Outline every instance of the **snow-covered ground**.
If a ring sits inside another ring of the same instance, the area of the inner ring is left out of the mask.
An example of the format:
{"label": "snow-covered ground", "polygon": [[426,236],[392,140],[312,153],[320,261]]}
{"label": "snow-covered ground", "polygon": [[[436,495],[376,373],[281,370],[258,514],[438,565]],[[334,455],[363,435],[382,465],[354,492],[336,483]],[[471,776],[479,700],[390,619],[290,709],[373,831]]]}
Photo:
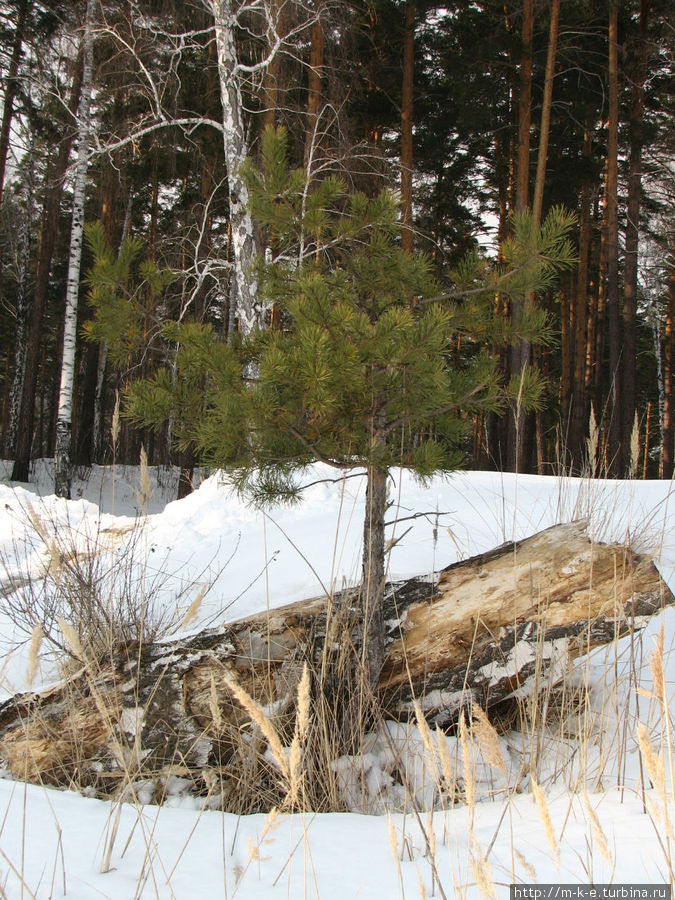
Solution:
{"label": "snow-covered ground", "polygon": [[[657,754],[669,734],[653,696],[648,658],[664,626],[666,688],[675,679],[675,614],[669,610],[654,618],[632,643],[627,639],[575,662],[570,682],[587,685],[588,703],[575,720],[530,736],[514,732],[499,741],[510,771],[507,779],[480,761],[475,773],[478,802],[472,815],[466,806],[388,815],[333,814],[238,818],[212,810],[200,810],[195,799],[175,795],[162,807],[114,804],[7,780],[0,781],[0,888],[8,897],[265,897],[378,898],[430,896],[477,896],[490,890],[504,896],[511,881],[568,883],[669,882],[673,808],[661,808],[662,791],[651,789],[637,745],[637,721],[646,722]],[[138,468],[94,469],[74,485],[72,502],[51,497],[49,463],[36,466],[36,484],[18,485],[0,482],[0,584],[5,592],[47,572],[58,550],[94,554],[103,571],[132,565],[138,585],[157,610],[169,610],[174,635],[195,596],[208,587],[190,633],[358,580],[364,496],[362,476],[338,480],[334,471],[317,465],[308,474],[302,503],[261,514],[234,495],[218,474],[204,479],[198,490],[180,502],[168,502],[175,491],[177,473],[150,469],[152,496],[141,500]],[[589,534],[600,540],[631,540],[654,555],[665,581],[675,590],[675,499],[670,482],[593,481],[474,472],[457,474],[420,486],[405,472],[392,472],[390,536],[397,538],[388,564],[392,578],[431,573],[455,561],[572,518],[587,517]],[[2,696],[25,688],[29,635],[0,607],[0,635],[4,658]],[[417,731],[409,726],[404,737],[423,774],[418,797],[422,806],[434,797],[432,769]],[[386,772],[386,749],[374,738],[368,765]],[[530,791],[530,774],[544,787],[545,799],[536,804]],[[43,685],[55,676],[46,656],[39,674]]]}

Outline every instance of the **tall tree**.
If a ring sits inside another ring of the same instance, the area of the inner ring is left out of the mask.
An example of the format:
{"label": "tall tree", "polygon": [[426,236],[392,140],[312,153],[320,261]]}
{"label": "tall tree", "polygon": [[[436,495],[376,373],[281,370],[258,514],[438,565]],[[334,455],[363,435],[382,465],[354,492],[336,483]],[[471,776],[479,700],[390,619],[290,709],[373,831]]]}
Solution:
{"label": "tall tree", "polygon": [[[256,250],[254,229],[249,210],[248,187],[241,174],[249,150],[244,119],[243,80],[254,73],[269,70],[284,47],[312,24],[314,16],[305,16],[299,27],[288,35],[281,35],[280,22],[284,4],[272,3],[245,3],[238,7],[234,0],[204,0],[213,17],[216,40],[221,102],[223,143],[227,169],[232,260],[232,275],[230,301],[230,330],[233,335],[237,329],[243,336],[263,323],[264,309],[259,299],[253,265]],[[244,63],[240,60],[236,40],[236,34],[240,21],[248,14],[262,16],[267,37],[260,61],[253,63]]]}
{"label": "tall tree", "polygon": [[75,168],[71,228],[62,352],[55,453],[55,494],[60,497],[70,498],[72,474],[71,454],[72,446],[72,423],[80,273],[84,233],[85,197],[92,123],[90,114],[93,78],[93,57],[95,0],[87,0],[83,42],[83,80],[77,116],[77,156]]}
{"label": "tall tree", "polygon": [[632,74],[632,100],[629,125],[630,135],[628,194],[626,214],[623,310],[623,345],[621,359],[621,438],[623,447],[630,447],[636,406],[636,334],[640,213],[642,186],[642,156],[644,124],[644,94],[647,66],[647,35],[650,0],[641,0],[638,34],[635,43],[635,63]]}
{"label": "tall tree", "polygon": [[18,85],[17,79],[21,57],[27,16],[29,8],[29,0],[19,0],[14,38],[9,66],[6,76],[6,82],[3,107],[2,122],[0,126],[0,201],[3,193],[6,165],[9,146],[11,124],[14,111],[14,101],[17,93]]}
{"label": "tall tree", "polygon": [[624,463],[621,441],[621,383],[620,379],[621,349],[619,299],[618,189],[619,78],[618,55],[618,0],[609,0],[608,35],[608,92],[609,109],[607,131],[606,218],[605,250],[607,267],[606,284],[606,299],[608,318],[609,363],[611,384],[610,397],[610,419],[608,461],[610,469],[615,472],[621,471]]}
{"label": "tall tree", "polygon": [[[534,0],[523,0],[522,7],[521,53],[519,69],[518,126],[517,158],[516,163],[515,212],[522,212],[529,204],[530,148],[532,78],[534,15]],[[508,419],[507,469],[511,471],[522,471],[524,467],[525,451],[525,412],[521,403],[516,399]],[[509,359],[510,376],[524,380],[530,360],[530,347],[526,340],[519,340],[511,347]],[[511,306],[511,315],[516,322],[525,315],[526,297],[513,299]]]}
{"label": "tall tree", "polygon": [[560,0],[551,0],[550,7],[550,14],[549,37],[540,126],[540,133],[534,191],[532,206],[533,220],[537,228],[540,223],[542,211],[547,161],[554,78],[557,47],[560,6]]}
{"label": "tall tree", "polygon": [[413,247],[413,99],[415,43],[415,15],[416,11],[415,0],[406,0],[403,42],[403,65],[401,123],[401,174],[402,246],[405,251],[412,252]]}
{"label": "tall tree", "polygon": [[308,78],[307,113],[307,121],[305,137],[304,160],[305,167],[311,171],[314,167],[314,157],[319,139],[319,131],[322,83],[324,76],[325,50],[324,18],[325,14],[325,0],[317,0],[317,11],[316,18],[312,27],[311,36]]}

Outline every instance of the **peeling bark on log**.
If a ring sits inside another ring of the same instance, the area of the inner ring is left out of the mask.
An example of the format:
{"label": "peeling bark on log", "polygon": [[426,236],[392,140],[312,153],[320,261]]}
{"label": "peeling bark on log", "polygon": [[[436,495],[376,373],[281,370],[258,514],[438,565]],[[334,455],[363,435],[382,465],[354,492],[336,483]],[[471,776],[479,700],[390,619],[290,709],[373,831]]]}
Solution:
{"label": "peeling bark on log", "polygon": [[[349,644],[359,632],[357,596],[348,592],[327,601],[325,597],[305,600],[177,641],[125,649],[111,664],[94,672],[86,667],[62,685],[45,693],[18,695],[0,706],[0,755],[15,777],[55,780],[79,747],[80,766],[84,757],[90,781],[103,791],[105,780],[150,773],[192,773],[226,765],[229,748],[250,719],[227,688],[226,679],[234,677],[274,718],[277,729],[292,725],[295,691],[306,659],[318,670],[325,653]],[[403,718],[410,716],[416,697],[428,718],[444,726],[456,720],[461,709],[474,701],[486,708],[518,692],[522,695],[564,676],[571,656],[643,626],[649,617],[674,600],[651,560],[620,545],[593,544],[585,534],[585,522],[550,528],[531,538],[449,566],[435,580],[420,578],[388,586],[385,601],[387,645],[378,691],[387,714]]]}

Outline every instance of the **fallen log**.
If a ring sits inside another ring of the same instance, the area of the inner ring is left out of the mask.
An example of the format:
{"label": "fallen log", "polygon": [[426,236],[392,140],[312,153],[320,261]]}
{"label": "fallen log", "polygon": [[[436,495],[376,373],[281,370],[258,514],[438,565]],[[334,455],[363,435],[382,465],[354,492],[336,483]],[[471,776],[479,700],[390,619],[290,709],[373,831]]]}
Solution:
{"label": "fallen log", "polygon": [[[282,735],[292,729],[294,695],[306,660],[316,669],[329,652],[358,639],[358,598],[352,591],[333,596],[303,600],[180,640],[124,648],[104,664],[85,660],[81,670],[50,692],[17,695],[0,706],[0,758],[15,777],[71,784],[75,764],[81,783],[92,783],[98,792],[109,792],[117,781],[147,774],[184,775],[226,765],[229,749],[250,726],[250,716],[234,698],[230,686],[234,678],[269,714]],[[433,578],[417,578],[387,586],[385,618],[387,630],[386,660],[378,686],[379,698],[388,716],[409,718],[416,700],[429,719],[445,727],[456,720],[461,709],[476,701],[486,708],[516,694],[522,695],[563,676],[573,655],[642,627],[650,616],[674,600],[650,558],[621,545],[593,543],[586,535],[584,522],[552,527],[530,538],[449,566]]]}

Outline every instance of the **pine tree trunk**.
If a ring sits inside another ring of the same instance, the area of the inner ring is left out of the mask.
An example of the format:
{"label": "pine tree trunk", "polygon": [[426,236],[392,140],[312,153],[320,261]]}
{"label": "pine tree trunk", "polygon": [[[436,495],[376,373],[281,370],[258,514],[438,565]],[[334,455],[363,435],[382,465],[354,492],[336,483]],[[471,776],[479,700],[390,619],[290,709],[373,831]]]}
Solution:
{"label": "pine tree trunk", "polygon": [[636,404],[636,330],[639,228],[641,196],[644,94],[647,60],[647,23],[649,4],[648,0],[642,0],[641,7],[636,69],[633,81],[633,95],[630,119],[630,152],[625,251],[623,312],[623,348],[621,362],[622,375],[621,380],[622,443],[625,448],[630,447]]}
{"label": "pine tree trunk", "polygon": [[415,7],[415,0],[406,0],[403,42],[403,69],[401,123],[401,247],[411,254],[413,250],[413,191],[412,178],[414,158],[413,151],[413,95],[414,73]]}
{"label": "pine tree trunk", "polygon": [[387,488],[388,474],[386,470],[373,466],[368,468],[364,525],[363,561],[362,570],[362,598],[364,645],[362,649],[363,670],[367,674],[370,686],[374,688],[377,684],[384,660],[384,628],[383,605],[385,581],[385,516],[387,508]]}
{"label": "pine tree trunk", "polygon": [[522,30],[522,48],[519,75],[518,133],[515,207],[518,212],[528,207],[529,191],[530,142],[531,114],[532,74],[533,48],[534,0],[523,0],[522,9],[523,13]]}
{"label": "pine tree trunk", "polygon": [[325,0],[317,0],[316,7],[316,18],[312,26],[308,84],[307,109],[307,125],[305,138],[304,161],[306,170],[312,174],[315,151],[319,138],[319,117],[321,105],[321,89],[324,63],[325,45],[324,27],[322,17],[324,10]]}
{"label": "pine tree trunk", "polygon": [[555,65],[557,47],[560,0],[551,0],[549,37],[544,92],[541,117],[540,136],[532,211],[535,227],[540,224],[542,210],[547,158]]}
{"label": "pine tree trunk", "polygon": [[245,335],[264,323],[264,311],[257,297],[257,285],[253,270],[255,250],[254,229],[248,206],[248,190],[240,170],[246,159],[248,148],[244,129],[240,77],[235,39],[236,20],[230,0],[209,0],[215,27],[222,112],[224,150],[228,179],[233,271],[230,283],[230,294],[231,320],[237,322],[240,334]]}
{"label": "pine tree trunk", "polygon": [[[588,299],[587,318],[585,381],[584,392],[586,400],[586,409],[590,415],[590,407],[595,398],[595,376],[599,367],[596,354],[597,344],[597,333],[602,333],[601,320],[599,312],[599,254],[598,241],[593,239],[594,235],[601,229],[597,228],[599,200],[599,185],[595,184],[591,204],[591,219],[589,257],[589,275],[587,295]],[[600,409],[595,402],[595,410]]]}
{"label": "pine tree trunk", "polygon": [[15,344],[13,377],[9,394],[9,419],[4,444],[4,453],[7,458],[13,459],[16,449],[21,399],[25,377],[26,347],[30,311],[29,296],[29,275],[32,252],[32,227],[31,214],[34,203],[34,142],[31,141],[28,157],[28,164],[26,210],[21,226],[19,241],[19,267],[17,283],[17,297],[15,327]]}
{"label": "pine tree trunk", "polygon": [[[41,359],[40,351],[43,334],[43,318],[47,299],[52,259],[56,242],[64,180],[73,141],[74,133],[68,120],[64,130],[64,135],[59,145],[57,159],[51,174],[51,185],[47,191],[43,214],[34,293],[26,349],[24,377],[12,480],[28,482],[34,423],[35,399]],[[83,77],[83,56],[81,52],[76,63],[68,106],[69,113],[74,118],[78,107]]]}
{"label": "pine tree trunk", "polygon": [[[523,0],[522,47],[519,78],[518,125],[518,134],[515,207],[516,211],[522,211],[527,208],[529,196],[529,173],[532,75],[534,8],[533,0]],[[507,469],[514,472],[523,471],[524,461],[525,414],[520,405],[514,402],[509,415],[507,429]],[[526,341],[518,341],[511,348],[509,354],[509,375],[522,375],[529,363],[530,353],[530,344]],[[511,312],[512,318],[517,323],[524,313],[524,300],[513,300]]]}
{"label": "pine tree trunk", "polygon": [[28,0],[21,0],[18,10],[12,52],[6,77],[6,85],[3,109],[2,123],[0,127],[0,202],[3,193],[6,164],[9,146],[14,100],[16,96],[18,84],[17,79],[22,50],[25,26],[29,5]]}
{"label": "pine tree trunk", "polygon": [[561,413],[564,432],[565,443],[567,443],[567,432],[570,414],[570,397],[571,393],[570,382],[570,374],[572,370],[572,346],[570,322],[570,303],[569,278],[564,277],[561,279],[560,296],[561,336],[561,366],[560,393]]}
{"label": "pine tree trunk", "polygon": [[619,113],[617,24],[618,16],[618,0],[610,0],[609,7],[609,114],[607,144],[607,235],[606,242],[607,282],[606,297],[609,327],[608,331],[610,376],[611,380],[608,461],[610,470],[616,474],[622,473],[625,463],[621,445],[621,409],[620,352],[621,348],[620,333],[618,265],[618,117]]}
{"label": "pine tree trunk", "polygon": [[[560,0],[551,0],[549,38],[540,128],[540,133],[532,212],[534,227],[538,228],[541,221],[546,174],[553,88],[557,47]],[[545,444],[543,412],[538,410],[535,414],[535,425],[537,460],[537,474],[544,474],[545,466]],[[535,303],[535,297],[533,292],[527,299],[527,305]]]}
{"label": "pine tree trunk", "polygon": [[[588,409],[586,388],[587,336],[590,319],[587,300],[589,281],[590,246],[591,236],[591,183],[587,177],[581,188],[579,219],[579,257],[574,305],[573,322],[574,331],[573,378],[570,420],[570,433],[569,444],[571,455],[577,472],[583,464],[585,427],[588,416]],[[585,160],[590,160],[592,143],[590,122],[586,125],[583,154]]]}
{"label": "pine tree trunk", "polygon": [[661,459],[661,477],[670,478],[673,474],[675,463],[675,415],[673,391],[675,362],[675,234],[673,239],[670,269],[668,303],[664,341],[663,402],[663,439]]}
{"label": "pine tree trunk", "polygon": [[[263,89],[263,107],[262,122],[263,130],[276,125],[278,109],[278,99],[280,68],[280,54],[276,53],[271,61],[264,74]],[[271,19],[276,19],[278,31],[282,29],[281,17],[283,13],[278,0],[270,0]]]}
{"label": "pine tree trunk", "polygon": [[67,279],[62,358],[56,433],[55,460],[55,494],[60,497],[70,498],[72,470],[71,458],[72,442],[72,423],[79,287],[85,212],[85,194],[88,165],[88,155],[91,132],[90,110],[93,76],[93,23],[95,0],[88,0],[85,23],[83,85],[78,112],[78,148],[74,181],[72,219]]}
{"label": "pine tree trunk", "polygon": [[595,364],[593,374],[593,395],[595,408],[599,416],[605,417],[606,413],[603,392],[603,378],[605,367],[606,330],[607,308],[607,266],[608,204],[608,161],[606,158],[604,169],[601,218],[598,208],[596,222],[600,217],[600,233],[598,267],[597,307],[595,337]]}
{"label": "pine tree trunk", "polygon": [[104,342],[98,346],[98,358],[93,410],[92,437],[92,447],[93,461],[100,464],[104,463],[104,411],[105,379],[108,351],[108,345]]}

